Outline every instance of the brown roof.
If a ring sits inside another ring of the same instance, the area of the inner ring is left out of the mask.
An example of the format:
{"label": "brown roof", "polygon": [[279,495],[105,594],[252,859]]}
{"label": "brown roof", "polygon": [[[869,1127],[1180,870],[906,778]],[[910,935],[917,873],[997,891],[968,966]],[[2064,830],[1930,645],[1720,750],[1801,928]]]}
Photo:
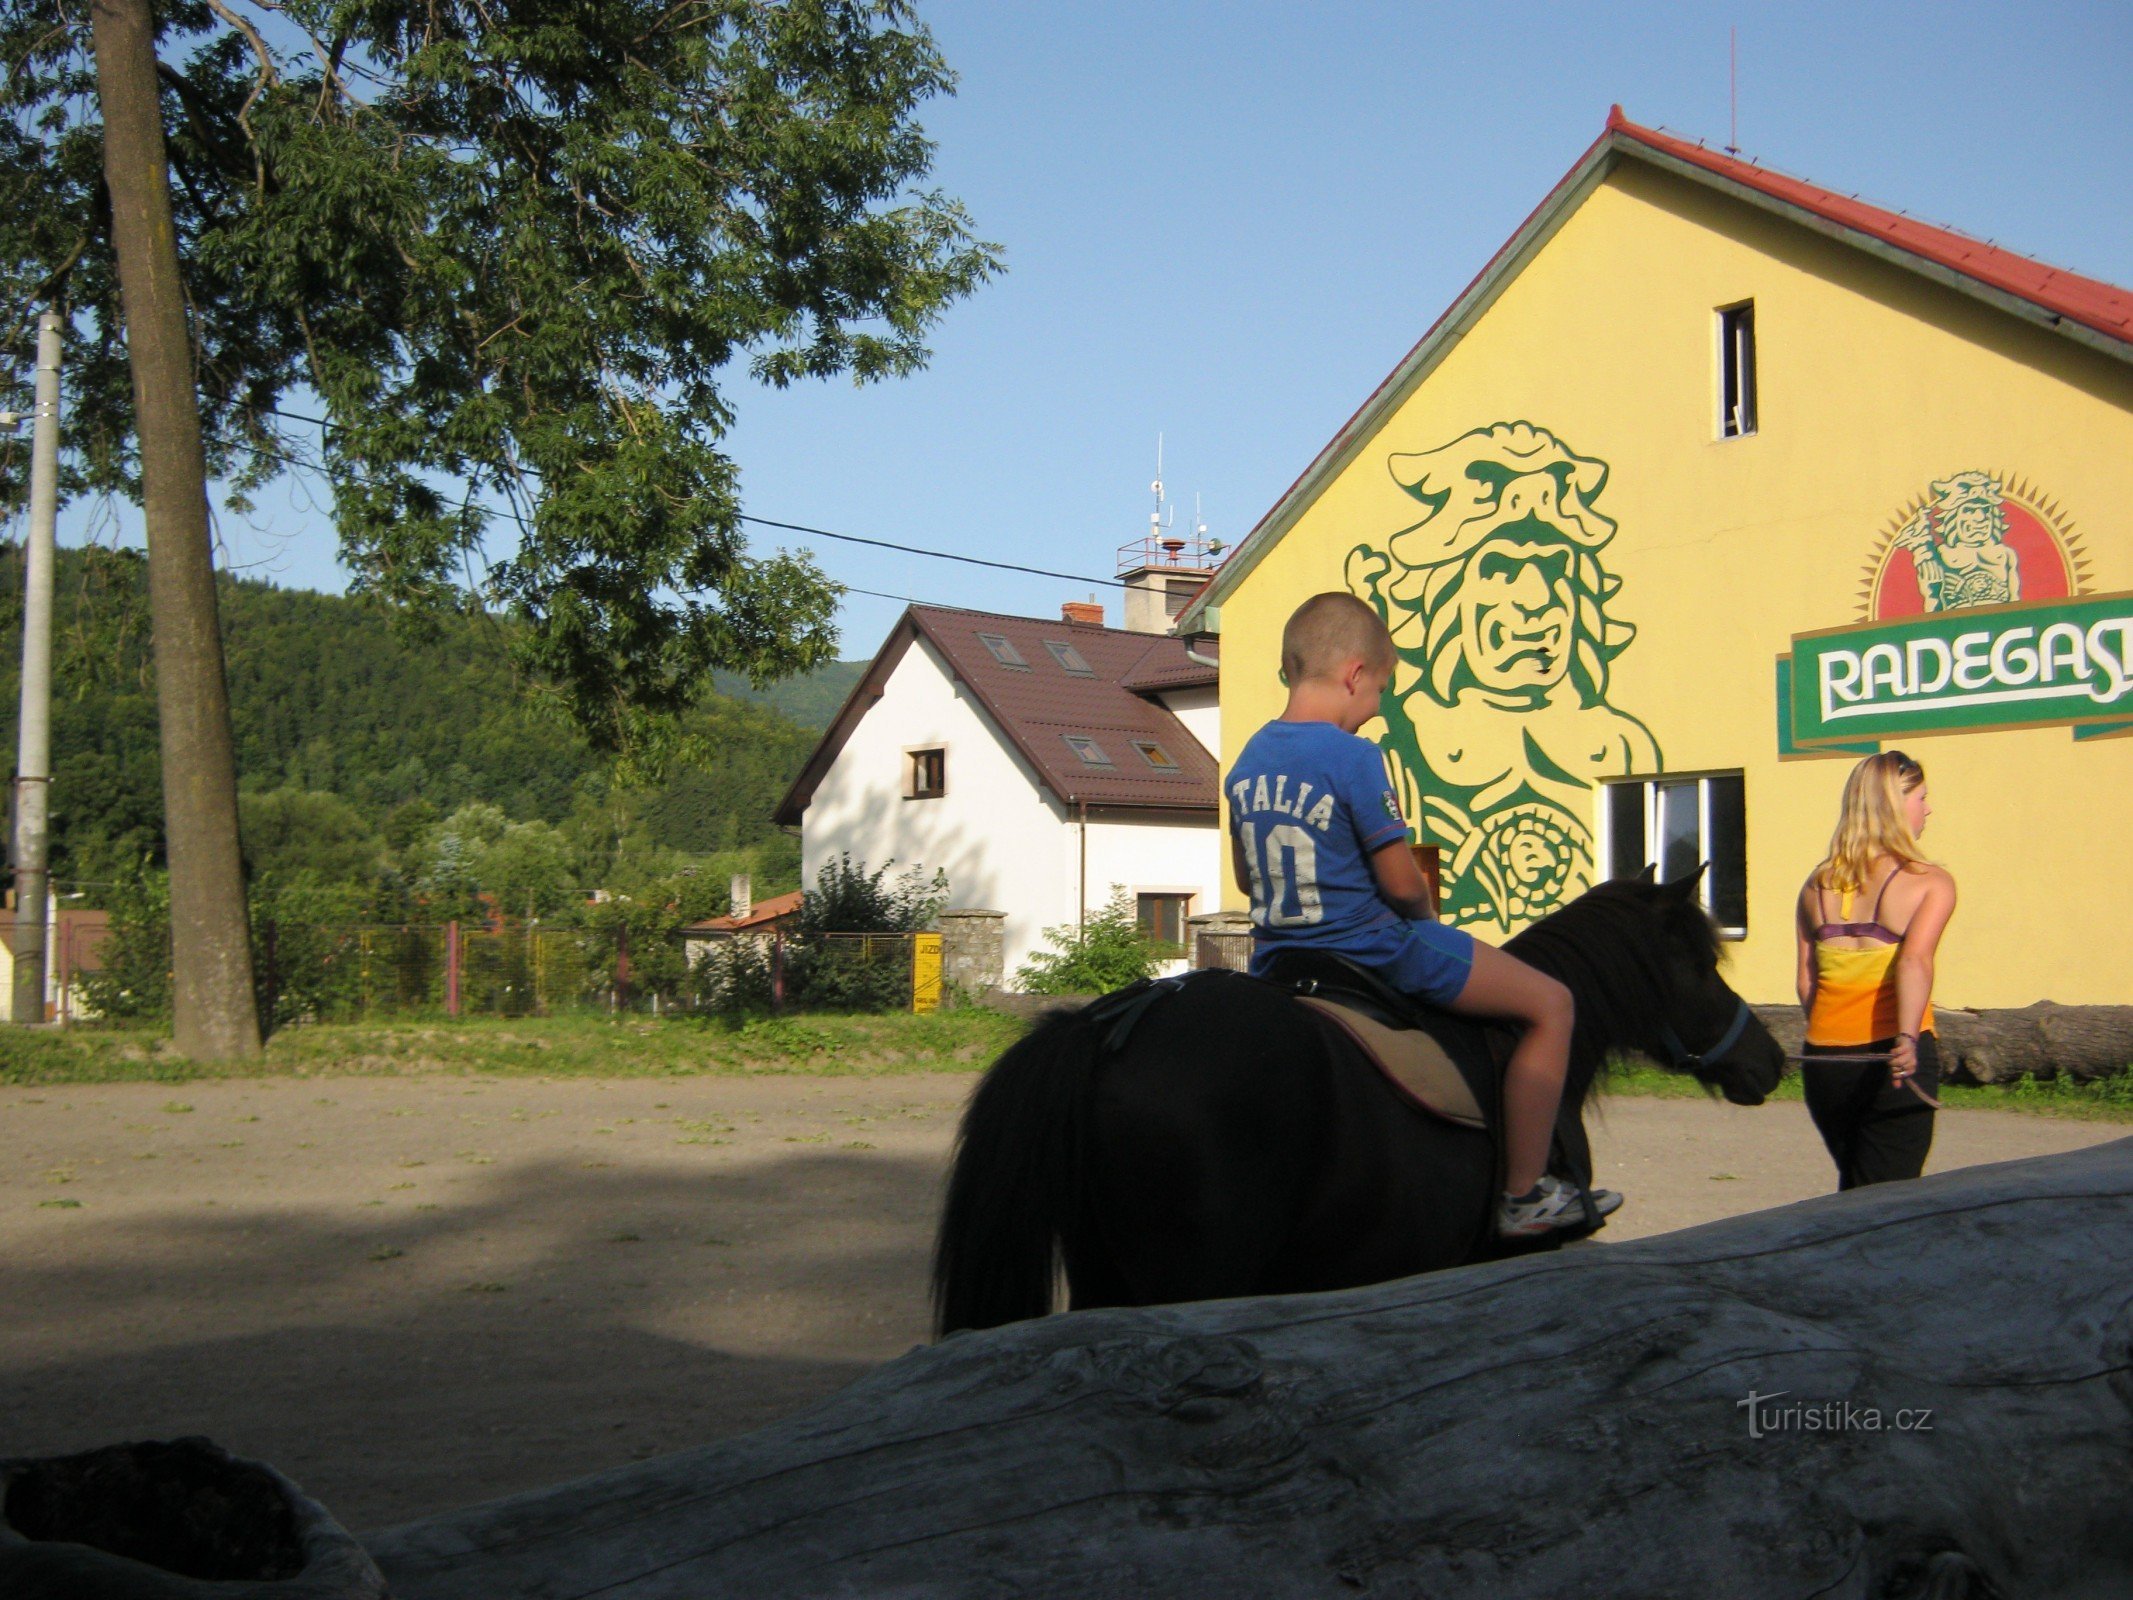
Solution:
{"label": "brown roof", "polygon": [[803,899],[803,891],[795,891],[756,902],[745,916],[737,917],[730,915],[705,919],[685,925],[678,931],[682,935],[716,935],[768,928],[774,923],[799,913]]}
{"label": "brown roof", "polygon": [[[1218,686],[1218,669],[1193,660],[1177,639],[1164,638],[1157,641],[1127,673],[1121,681],[1124,688],[1139,694]],[[1204,656],[1208,651],[1203,648],[1198,652]]]}
{"label": "brown roof", "polygon": [[[922,637],[945,661],[1006,741],[1029,763],[1043,786],[1065,804],[1211,813],[1215,809],[1218,777],[1215,761],[1174,715],[1145,692],[1214,681],[1211,671],[1188,660],[1183,641],[1087,624],[915,605],[905,611],[773,815],[780,824],[797,825],[820,781],[861,718],[882,695],[889,676],[914,641]],[[1088,673],[1073,672],[1048,645],[1076,652]],[[1175,766],[1159,767],[1136,747],[1139,742],[1154,745]],[[1082,741],[1109,764],[1091,765],[1068,739]],[[986,640],[1002,641],[999,654]]]}
{"label": "brown roof", "polygon": [[[53,926],[48,929],[47,960],[52,971],[64,970],[75,975],[98,972],[103,969],[102,946],[109,933],[110,914],[107,910],[61,906],[57,908]],[[16,929],[13,908],[0,911],[0,942],[12,956],[15,947]]]}

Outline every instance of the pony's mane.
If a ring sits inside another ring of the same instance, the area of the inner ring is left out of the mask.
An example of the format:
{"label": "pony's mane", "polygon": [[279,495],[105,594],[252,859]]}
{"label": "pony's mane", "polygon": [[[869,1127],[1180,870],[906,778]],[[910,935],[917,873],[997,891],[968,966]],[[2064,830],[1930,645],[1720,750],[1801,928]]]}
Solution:
{"label": "pony's mane", "polygon": [[1564,983],[1577,998],[1577,1021],[1572,1050],[1572,1072],[1592,1082],[1605,1071],[1610,1050],[1627,1047],[1659,1055],[1668,945],[1675,940],[1696,958],[1716,966],[1721,954],[1716,928],[1694,900],[1667,886],[1633,879],[1605,881],[1506,941],[1505,950]]}

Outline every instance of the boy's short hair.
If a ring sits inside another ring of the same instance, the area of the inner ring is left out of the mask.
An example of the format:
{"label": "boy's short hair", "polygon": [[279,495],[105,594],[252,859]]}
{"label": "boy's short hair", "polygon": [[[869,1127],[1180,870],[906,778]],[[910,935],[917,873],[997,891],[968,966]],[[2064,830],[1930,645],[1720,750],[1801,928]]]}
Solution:
{"label": "boy's short hair", "polygon": [[1372,667],[1390,670],[1396,657],[1390,633],[1375,609],[1352,594],[1332,590],[1312,596],[1296,609],[1284,627],[1281,649],[1281,666],[1285,681],[1292,686],[1314,678],[1333,676],[1349,660],[1360,659]]}

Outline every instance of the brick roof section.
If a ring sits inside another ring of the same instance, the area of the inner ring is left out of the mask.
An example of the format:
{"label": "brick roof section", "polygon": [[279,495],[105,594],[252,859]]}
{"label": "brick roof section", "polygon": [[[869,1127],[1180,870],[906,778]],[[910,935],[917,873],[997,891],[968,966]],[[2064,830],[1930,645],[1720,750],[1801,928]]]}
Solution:
{"label": "brick roof section", "polygon": [[2085,277],[1944,227],[1935,226],[1736,158],[1675,135],[1634,124],[1615,105],[1608,120],[1607,131],[1953,271],[2118,340],[2133,342],[2133,290]]}
{"label": "brick roof section", "polygon": [[799,914],[804,896],[799,890],[755,902],[747,916],[739,917],[729,915],[700,920],[683,926],[679,931],[683,935],[715,935],[757,930],[767,931],[774,924]]}
{"label": "brick roof section", "polygon": [[1182,640],[1081,623],[914,605],[905,612],[773,815],[783,825],[797,825],[816,787],[857,723],[883,694],[888,676],[918,638],[930,645],[1050,793],[1066,805],[1213,814],[1219,777],[1215,761],[1178,718],[1150,694],[1213,683],[1213,671],[1189,660]]}

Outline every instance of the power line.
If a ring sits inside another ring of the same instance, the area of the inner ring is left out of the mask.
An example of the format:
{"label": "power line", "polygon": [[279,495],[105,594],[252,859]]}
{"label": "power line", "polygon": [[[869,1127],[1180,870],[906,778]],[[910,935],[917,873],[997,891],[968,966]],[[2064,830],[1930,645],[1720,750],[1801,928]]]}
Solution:
{"label": "power line", "polygon": [[989,568],[1070,581],[1079,584],[1090,584],[1124,588],[1129,587],[1122,579],[1100,578],[990,560],[881,540],[839,533],[819,528],[744,514],[738,514],[738,520],[808,535]]}
{"label": "power line", "polygon": [[[816,537],[991,569],[1050,578],[1080,584],[1124,588],[1131,587],[1119,578],[1100,578],[975,557],[896,542],[841,533],[817,527],[736,512],[738,521]],[[224,445],[288,465],[320,470],[315,463],[303,462],[250,443],[224,439]],[[325,427],[335,426],[325,420],[274,410],[272,414]],[[853,590],[883,598],[909,600],[907,596],[880,594],[873,591]]]}

